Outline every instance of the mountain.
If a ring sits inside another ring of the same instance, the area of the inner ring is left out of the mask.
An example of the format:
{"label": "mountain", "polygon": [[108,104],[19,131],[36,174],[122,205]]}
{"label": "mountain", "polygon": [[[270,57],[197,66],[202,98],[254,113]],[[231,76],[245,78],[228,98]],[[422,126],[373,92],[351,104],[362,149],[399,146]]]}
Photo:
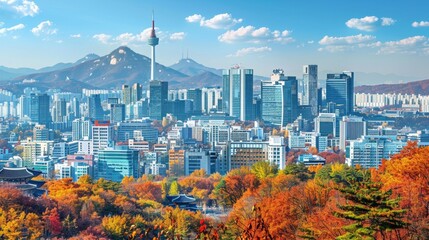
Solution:
{"label": "mountain", "polygon": [[[173,88],[191,88],[195,87],[222,86],[222,70],[209,67],[203,65],[189,58],[185,58],[180,60],[176,63],[170,66],[172,68],[178,71],[190,76],[191,77],[180,80],[169,85]],[[270,79],[267,77],[254,75],[254,91],[260,91],[260,81]]]}
{"label": "mountain", "polygon": [[371,85],[367,85],[359,86],[355,87],[355,92],[358,93],[393,93],[410,94],[414,94],[429,95],[429,79],[426,80],[416,81],[406,83],[396,84],[389,84]]}
{"label": "mountain", "polygon": [[[37,84],[46,83],[54,83],[59,88],[63,90],[77,92],[81,91],[81,84],[74,87],[67,84],[61,85],[67,81],[74,81],[83,83],[87,86],[92,86],[96,88],[102,88],[106,89],[115,88],[120,88],[122,84],[131,84],[137,82],[141,83],[144,87],[148,86],[148,82],[150,77],[150,58],[136,53],[127,47],[123,46],[116,49],[109,54],[104,56],[89,60],[83,62],[74,66],[59,70],[42,73],[35,73],[15,78],[13,81],[17,83],[32,81]],[[160,64],[156,64],[157,74],[157,79],[175,82],[178,79],[183,80],[187,75],[170,68],[164,66]]]}
{"label": "mountain", "polygon": [[39,73],[48,72],[59,70],[71,67],[94,59],[99,57],[98,55],[94,54],[89,54],[84,57],[80,59],[73,63],[59,63],[52,66],[44,67],[39,69],[27,68],[12,68],[1,66],[0,67],[0,81],[10,80],[16,78],[20,76],[27,75],[35,73]]}
{"label": "mountain", "polygon": [[59,63],[52,66],[46,67],[36,70],[32,73],[39,73],[48,72],[65,69],[71,67],[78,65],[85,62],[93,60],[97,58],[99,58],[99,56],[95,54],[89,54],[84,57],[80,59],[73,63]]}
{"label": "mountain", "polygon": [[188,88],[194,88],[213,87],[222,86],[222,77],[218,75],[207,71],[200,74],[185,78],[180,79],[180,78],[173,82],[169,82],[169,88],[173,89]]}
{"label": "mountain", "polygon": [[192,59],[188,58],[184,59],[178,60],[180,61],[170,66],[170,68],[183,73],[189,76],[194,76],[209,72],[219,76],[223,75],[222,74],[222,70],[213,68],[207,67],[199,63],[198,63]]}

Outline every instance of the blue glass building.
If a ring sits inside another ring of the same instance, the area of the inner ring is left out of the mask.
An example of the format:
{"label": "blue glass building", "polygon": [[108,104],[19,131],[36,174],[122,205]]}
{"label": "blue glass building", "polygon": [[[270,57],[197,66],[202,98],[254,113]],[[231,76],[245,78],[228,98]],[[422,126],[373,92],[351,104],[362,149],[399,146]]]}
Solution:
{"label": "blue glass building", "polygon": [[327,104],[331,103],[335,103],[335,108],[337,115],[342,116],[347,115],[353,112],[354,102],[354,72],[344,72],[337,74],[327,74],[326,89],[326,100]]}

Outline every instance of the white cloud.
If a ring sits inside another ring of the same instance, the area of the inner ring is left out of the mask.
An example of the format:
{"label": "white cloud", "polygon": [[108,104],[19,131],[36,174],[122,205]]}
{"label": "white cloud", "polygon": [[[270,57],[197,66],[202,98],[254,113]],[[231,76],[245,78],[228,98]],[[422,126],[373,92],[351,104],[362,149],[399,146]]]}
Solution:
{"label": "white cloud", "polygon": [[186,21],[190,23],[200,22],[203,18],[202,15],[198,14],[194,14],[194,15],[189,16],[185,18]]}
{"label": "white cloud", "polygon": [[177,32],[170,35],[170,40],[183,40],[185,37],[185,33],[183,32]]}
{"label": "white cloud", "polygon": [[392,18],[382,17],[381,20],[382,20],[381,25],[384,26],[390,26],[392,25],[397,21]]}
{"label": "white cloud", "polygon": [[346,26],[350,28],[353,28],[364,31],[373,31],[375,27],[375,23],[379,20],[376,16],[365,16],[367,17],[359,18],[354,18],[350,19],[346,22]]}
{"label": "white cloud", "polygon": [[15,0],[0,0],[0,3],[4,3],[8,5],[11,5],[17,1]]}
{"label": "white cloud", "polygon": [[[33,16],[39,13],[39,8],[37,4],[34,1],[24,0],[19,4],[12,7],[19,13],[24,16]],[[10,0],[8,1],[11,2]]]}
{"label": "white cloud", "polygon": [[358,47],[358,48],[367,47],[371,47],[375,46],[376,42],[374,42],[376,38],[375,36],[358,34],[359,35],[356,35],[341,37],[324,36],[319,42],[319,44],[323,46],[317,50],[321,51],[338,52],[352,49]]}
{"label": "white cloud", "polygon": [[53,28],[52,29],[53,24],[54,23],[48,20],[49,21],[44,21],[40,23],[37,27],[34,27],[31,31],[34,35],[38,36],[43,35],[52,35],[57,33],[57,29]]}
{"label": "white cloud", "polygon": [[31,0],[0,0],[0,7],[1,9],[1,5],[6,5],[6,8],[11,9],[12,9],[18,13],[23,16],[34,16],[39,13],[39,8],[37,4],[33,1]]}
{"label": "white cloud", "polygon": [[[120,45],[139,44],[148,40],[150,36],[151,32],[151,28],[146,28],[141,32],[136,34],[132,33],[124,33],[114,36],[108,34],[102,33],[94,35],[93,34],[93,38],[104,44]],[[177,40],[181,40],[180,37],[184,37],[185,33],[181,32],[170,34],[167,32],[160,31],[158,28],[155,28],[158,37],[162,40],[162,39]]]}
{"label": "white cloud", "polygon": [[218,37],[218,41],[228,43],[243,42],[247,42],[258,43],[266,41],[274,41],[286,43],[294,41],[290,36],[290,31],[286,30],[281,32],[278,30],[270,31],[270,29],[266,27],[256,28],[250,25],[245,27],[241,27],[235,30],[230,30],[224,33]]}
{"label": "white cloud", "polygon": [[392,18],[386,17],[379,18],[375,16],[366,16],[362,18],[352,18],[350,19],[345,23],[347,27],[354,29],[357,29],[362,31],[366,31],[370,32],[375,30],[377,26],[389,26],[393,25],[396,21],[396,20]]}
{"label": "white cloud", "polygon": [[72,38],[81,38],[81,34],[73,34],[69,36]]}
{"label": "white cloud", "polygon": [[423,36],[414,36],[395,41],[391,41],[383,43],[378,53],[386,54],[401,53],[429,53],[429,40],[427,37]]}
{"label": "white cloud", "polygon": [[128,44],[137,40],[138,36],[131,33],[123,33],[114,38],[114,40],[122,45],[128,45]]}
{"label": "white cloud", "polygon": [[26,27],[25,26],[24,24],[18,24],[11,27],[7,28],[0,28],[0,34],[6,34],[8,32],[20,30]]}
{"label": "white cloud", "polygon": [[239,50],[234,54],[229,55],[226,57],[239,57],[244,56],[255,53],[268,52],[272,51],[273,50],[269,47],[266,46],[262,47],[254,47],[244,48]]}
{"label": "white cloud", "polygon": [[105,44],[108,44],[110,39],[113,37],[111,35],[103,34],[97,34],[93,36],[93,38]]}
{"label": "white cloud", "polygon": [[194,23],[199,22],[201,27],[206,27],[214,29],[227,29],[243,21],[242,19],[237,19],[233,18],[231,14],[227,13],[223,13],[213,16],[212,18],[208,19],[199,14],[195,14],[191,16],[186,17],[185,19],[187,22]]}
{"label": "white cloud", "polygon": [[358,35],[342,37],[334,37],[326,36],[322,38],[318,43],[322,46],[317,50],[321,51],[336,52],[351,50],[358,48],[368,48],[377,49],[377,54],[429,54],[429,38],[424,36],[414,36],[395,41],[391,41],[383,42],[375,40],[375,36],[369,35],[364,35],[360,34]]}
{"label": "white cloud", "polygon": [[319,42],[319,44],[324,45],[336,45],[353,44],[362,43],[371,41],[375,39],[375,36],[369,35],[365,35],[360,34],[356,35],[343,37],[333,37],[325,35]]}
{"label": "white cloud", "polygon": [[418,22],[416,21],[412,23],[412,26],[417,28],[418,27],[429,27],[429,21],[422,21]]}

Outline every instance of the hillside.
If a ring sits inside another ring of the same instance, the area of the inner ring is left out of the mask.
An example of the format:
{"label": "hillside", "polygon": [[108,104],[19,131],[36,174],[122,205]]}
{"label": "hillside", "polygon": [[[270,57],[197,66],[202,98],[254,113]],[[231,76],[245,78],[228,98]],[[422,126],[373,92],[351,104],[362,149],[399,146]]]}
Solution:
{"label": "hillside", "polygon": [[399,84],[389,84],[371,85],[367,85],[359,86],[355,87],[355,92],[358,93],[393,93],[410,94],[414,94],[429,95],[429,79],[425,80],[422,80]]}

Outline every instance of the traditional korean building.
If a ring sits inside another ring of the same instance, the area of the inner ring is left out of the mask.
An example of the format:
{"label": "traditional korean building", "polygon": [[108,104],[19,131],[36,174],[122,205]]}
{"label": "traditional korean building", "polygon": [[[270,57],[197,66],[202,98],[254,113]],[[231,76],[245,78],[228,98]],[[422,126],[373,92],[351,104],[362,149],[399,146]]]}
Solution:
{"label": "traditional korean building", "polygon": [[197,211],[198,209],[195,202],[196,202],[196,199],[195,198],[191,196],[187,196],[186,194],[180,194],[178,195],[168,195],[167,198],[168,199],[170,203],[169,206],[178,207],[181,209],[183,209],[191,211]]}
{"label": "traditional korean building", "polygon": [[26,194],[36,197],[38,197],[46,193],[46,190],[39,188],[44,185],[45,181],[32,180],[33,178],[38,176],[43,173],[40,171],[29,169],[25,167],[19,168],[11,168],[5,167],[0,170],[0,186],[14,187],[22,191]]}

